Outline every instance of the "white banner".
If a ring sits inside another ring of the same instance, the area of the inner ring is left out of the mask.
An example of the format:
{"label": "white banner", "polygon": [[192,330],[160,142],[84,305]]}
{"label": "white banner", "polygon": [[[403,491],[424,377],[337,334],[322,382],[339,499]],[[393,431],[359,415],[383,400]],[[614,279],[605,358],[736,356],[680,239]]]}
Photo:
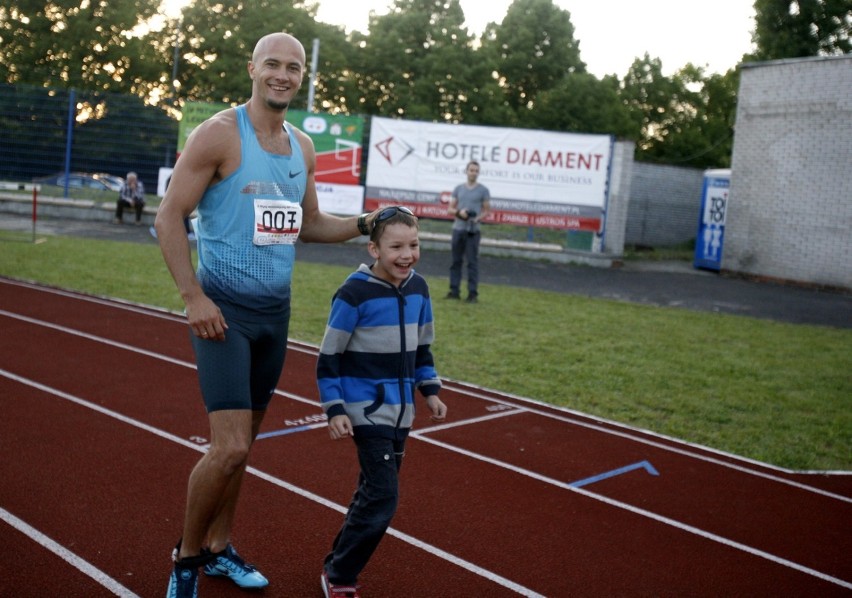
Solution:
{"label": "white banner", "polygon": [[348,216],[360,214],[363,210],[364,190],[364,186],[354,185],[346,185],[323,183],[317,182],[316,187],[319,207],[322,211],[338,215]]}
{"label": "white banner", "polygon": [[494,216],[490,221],[591,230],[599,230],[606,204],[606,192],[613,140],[610,136],[561,133],[535,130],[427,123],[374,117],[371,121],[370,148],[367,169],[366,207],[370,209],[390,202],[416,204],[421,215],[440,217],[453,189],[465,180],[464,170],[469,160],[480,162],[480,182],[489,188]]}

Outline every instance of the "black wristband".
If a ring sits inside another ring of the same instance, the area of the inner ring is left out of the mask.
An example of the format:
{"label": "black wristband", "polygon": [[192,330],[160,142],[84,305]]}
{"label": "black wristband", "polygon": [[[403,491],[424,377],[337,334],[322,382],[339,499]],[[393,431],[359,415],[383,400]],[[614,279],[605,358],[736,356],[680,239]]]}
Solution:
{"label": "black wristband", "polygon": [[357,225],[359,232],[363,235],[369,235],[370,231],[367,223],[367,219],[368,213],[363,213],[358,217],[357,221]]}

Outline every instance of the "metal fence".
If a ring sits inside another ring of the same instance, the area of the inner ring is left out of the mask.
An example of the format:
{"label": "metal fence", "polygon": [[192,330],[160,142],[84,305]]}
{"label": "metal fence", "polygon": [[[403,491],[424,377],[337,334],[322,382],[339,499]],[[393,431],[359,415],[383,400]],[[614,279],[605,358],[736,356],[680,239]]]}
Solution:
{"label": "metal fence", "polygon": [[124,177],[128,171],[137,171],[148,192],[156,192],[159,167],[173,166],[176,156],[178,121],[167,113],[163,107],[146,105],[141,99],[134,96],[19,85],[0,85],[0,180],[27,182],[39,177],[64,172],[107,173]]}

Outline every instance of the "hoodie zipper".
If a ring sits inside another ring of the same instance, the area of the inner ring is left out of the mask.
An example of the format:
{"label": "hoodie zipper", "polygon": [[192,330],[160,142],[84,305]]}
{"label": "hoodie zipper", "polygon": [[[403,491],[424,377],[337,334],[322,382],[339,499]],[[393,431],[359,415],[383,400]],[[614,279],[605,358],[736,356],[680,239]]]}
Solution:
{"label": "hoodie zipper", "polygon": [[398,375],[398,380],[400,395],[400,412],[396,424],[396,428],[399,429],[406,411],[406,392],[405,373],[407,352],[405,328],[405,298],[399,287],[394,287],[396,294],[397,292],[398,308],[399,325],[401,344],[400,359]]}

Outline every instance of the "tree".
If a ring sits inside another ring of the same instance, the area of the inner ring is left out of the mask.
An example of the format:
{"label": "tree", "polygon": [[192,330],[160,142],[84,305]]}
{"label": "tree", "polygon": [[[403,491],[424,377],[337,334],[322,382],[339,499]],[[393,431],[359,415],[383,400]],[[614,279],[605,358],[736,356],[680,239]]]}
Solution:
{"label": "tree", "polygon": [[488,28],[482,42],[484,48],[495,56],[500,85],[504,90],[507,103],[516,114],[517,124],[523,126],[527,119],[527,112],[533,109],[538,95],[557,86],[567,74],[585,72],[585,64],[580,58],[579,45],[574,36],[574,29],[569,12],[556,7],[551,0],[515,0],[509,7],[505,17],[500,25],[493,25]]}
{"label": "tree", "polygon": [[852,11],[848,0],[755,0],[754,4],[756,25],[752,38],[757,48],[752,58],[756,60],[768,60],[825,55],[845,54],[852,51],[852,45],[849,38],[852,27]]}
{"label": "tree", "polygon": [[702,68],[688,64],[670,77],[662,75],[662,62],[645,54],[644,58],[635,60],[623,82],[621,96],[630,108],[634,120],[641,123],[641,135],[637,149],[637,159],[653,162],[701,167],[730,165],[738,76],[735,69],[724,75],[715,75],[706,79]]}
{"label": "tree", "polygon": [[537,128],[559,131],[584,133],[611,134],[623,139],[639,140],[641,128],[619,96],[619,83],[616,78],[609,76],[601,80],[588,73],[572,73],[565,76],[555,87],[540,94],[534,111],[530,111],[529,124]]}
{"label": "tree", "polygon": [[487,82],[485,73],[475,59],[472,44],[472,38],[463,26],[464,16],[458,0],[396,0],[389,14],[370,17],[370,35],[359,40],[356,70],[361,87],[360,111],[368,114],[457,123],[473,111],[471,100]]}
{"label": "tree", "polygon": [[12,0],[0,10],[0,74],[6,83],[25,83],[46,86],[132,93],[138,93],[142,83],[150,72],[138,57],[144,54],[142,40],[133,34],[133,29],[158,13],[159,0],[96,0],[89,2],[58,0],[47,2],[36,0]]}
{"label": "tree", "polygon": [[[295,7],[290,3],[265,0],[195,0],[182,11],[180,63],[177,74],[181,85],[180,97],[185,100],[232,103],[244,102],[251,94],[251,83],[247,74],[247,65],[257,41],[262,35],[279,31],[289,32],[306,45],[307,60],[310,60],[311,41],[317,34],[316,22],[307,10]],[[295,108],[306,108],[307,94],[299,94]]]}

